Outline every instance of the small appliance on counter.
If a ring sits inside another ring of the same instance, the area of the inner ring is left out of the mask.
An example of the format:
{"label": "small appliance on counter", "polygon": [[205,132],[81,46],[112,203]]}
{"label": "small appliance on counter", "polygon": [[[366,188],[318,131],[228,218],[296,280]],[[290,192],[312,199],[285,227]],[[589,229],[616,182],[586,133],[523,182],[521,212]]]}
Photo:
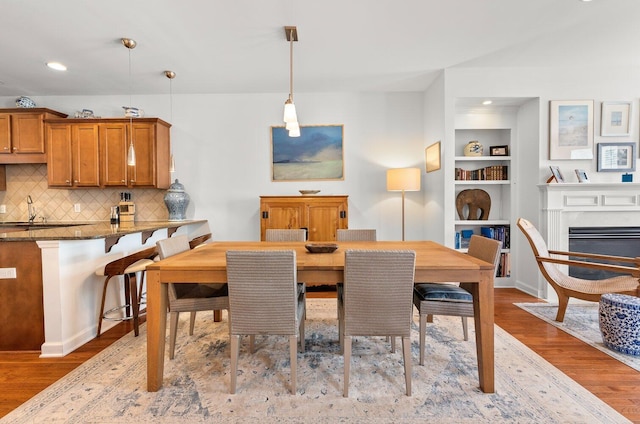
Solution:
{"label": "small appliance on counter", "polygon": [[131,192],[120,192],[120,201],[118,205],[119,218],[119,222],[133,222],[135,218],[135,204],[131,200]]}

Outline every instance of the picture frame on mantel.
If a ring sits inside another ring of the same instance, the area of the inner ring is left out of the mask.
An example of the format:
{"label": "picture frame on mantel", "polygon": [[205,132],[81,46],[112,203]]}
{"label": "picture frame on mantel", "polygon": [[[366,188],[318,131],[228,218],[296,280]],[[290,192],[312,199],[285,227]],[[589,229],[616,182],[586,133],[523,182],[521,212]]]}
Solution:
{"label": "picture frame on mantel", "polygon": [[632,101],[609,101],[607,102],[602,102],[601,117],[601,123],[600,136],[630,136],[631,132]]}
{"label": "picture frame on mantel", "polygon": [[594,121],[594,100],[554,100],[550,102],[549,127],[549,160],[578,160],[593,159]]}
{"label": "picture frame on mantel", "polygon": [[598,143],[597,172],[626,172],[635,171],[636,164],[635,151],[635,142],[622,142],[620,143]]}
{"label": "picture frame on mantel", "polygon": [[336,180],[344,180],[344,168],[343,141],[344,125],[300,125],[300,137],[289,137],[288,132],[284,126],[271,126],[272,181]]}

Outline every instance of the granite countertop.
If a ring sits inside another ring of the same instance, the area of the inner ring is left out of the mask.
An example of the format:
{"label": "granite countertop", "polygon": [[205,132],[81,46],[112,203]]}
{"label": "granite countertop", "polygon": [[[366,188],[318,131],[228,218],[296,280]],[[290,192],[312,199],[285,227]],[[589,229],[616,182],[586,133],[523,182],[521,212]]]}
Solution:
{"label": "granite countertop", "polygon": [[[124,236],[128,234],[153,231],[165,228],[175,228],[185,225],[196,223],[206,222],[206,220],[185,220],[183,221],[146,221],[124,222],[117,224],[112,224],[108,221],[88,222],[57,222],[35,223],[31,225],[21,222],[0,222],[0,242],[13,241],[58,240],[82,240]],[[3,232],[3,228],[12,228],[24,226],[25,230],[7,232]]]}

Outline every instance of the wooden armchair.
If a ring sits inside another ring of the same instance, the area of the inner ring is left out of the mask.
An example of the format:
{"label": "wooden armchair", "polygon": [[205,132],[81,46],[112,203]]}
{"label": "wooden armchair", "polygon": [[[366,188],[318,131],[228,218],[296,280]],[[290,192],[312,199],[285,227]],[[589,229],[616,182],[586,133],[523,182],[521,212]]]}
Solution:
{"label": "wooden armchair", "polygon": [[[588,301],[598,302],[603,293],[625,293],[637,295],[640,273],[640,258],[635,258],[576,252],[549,250],[542,236],[528,220],[521,218],[516,223],[526,237],[530,244],[541,273],[557,293],[559,304],[556,320],[562,323],[568,303],[570,297]],[[615,272],[622,275],[609,278],[596,280],[588,280],[572,277],[562,272],[555,264],[575,266]],[[609,262],[629,263],[629,265],[615,265]],[[563,256],[566,258],[551,257],[551,255]]]}

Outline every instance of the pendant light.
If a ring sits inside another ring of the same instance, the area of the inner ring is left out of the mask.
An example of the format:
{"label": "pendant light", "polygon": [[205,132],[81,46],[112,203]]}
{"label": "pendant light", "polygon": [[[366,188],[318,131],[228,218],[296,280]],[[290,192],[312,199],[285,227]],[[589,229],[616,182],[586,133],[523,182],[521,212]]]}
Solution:
{"label": "pendant light", "polygon": [[285,36],[290,45],[290,87],[288,99],[285,102],[283,119],[285,123],[285,127],[289,132],[289,137],[300,137],[300,132],[295,105],[293,99],[293,42],[298,40],[297,27],[293,26],[285,26]]}
{"label": "pendant light", "polygon": [[135,166],[136,162],[135,151],[133,141],[133,129],[132,120],[133,116],[132,109],[132,84],[131,61],[131,50],[135,48],[137,44],[135,40],[127,38],[122,38],[121,41],[124,46],[128,49],[129,53],[128,59],[129,73],[129,92],[130,94],[129,109],[127,112],[129,115],[130,123],[130,129],[129,144],[127,156],[127,165],[131,166]]}
{"label": "pendant light", "polygon": [[[167,71],[164,71],[165,76],[169,79],[170,89],[169,93],[170,95],[170,122],[173,123],[173,112],[172,89],[172,80],[175,78],[176,74],[175,72],[169,70],[165,70]],[[169,172],[171,173],[175,172],[175,165],[173,153],[171,151],[170,158],[170,163]]]}

